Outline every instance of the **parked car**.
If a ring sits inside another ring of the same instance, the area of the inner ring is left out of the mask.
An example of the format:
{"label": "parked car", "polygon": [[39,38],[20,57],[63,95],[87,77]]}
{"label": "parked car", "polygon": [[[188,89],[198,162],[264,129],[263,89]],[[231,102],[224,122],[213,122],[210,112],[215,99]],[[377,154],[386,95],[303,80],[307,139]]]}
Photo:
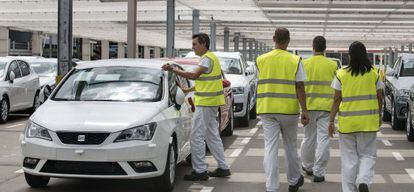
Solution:
{"label": "parked car", "polygon": [[40,83],[40,87],[42,90],[43,95],[40,95],[40,101],[43,103],[45,99],[47,99],[50,95],[53,90],[56,86],[56,77],[58,73],[58,66],[57,59],[55,58],[44,58],[40,57],[42,58],[36,58],[28,59],[24,60],[30,64],[30,65],[38,75]]}
{"label": "parked car", "polygon": [[410,89],[409,97],[408,102],[407,109],[408,107],[407,114],[406,130],[406,134],[408,141],[414,142],[414,84]]}
{"label": "parked car", "polygon": [[153,178],[158,191],[171,191],[175,182],[176,164],[190,155],[189,133],[192,124],[191,119],[192,114],[191,107],[181,89],[177,88],[176,81],[183,82],[180,77],[170,72],[164,72],[161,68],[165,61],[153,59],[116,59],[86,62],[77,66],[68,73],[49,98],[29,119],[21,143],[23,162],[23,170],[27,183],[32,187],[44,187],[48,184],[50,177],[71,178],[91,178],[130,179]]}
{"label": "parked car", "polygon": [[[257,83],[258,81],[254,71],[255,70],[253,66],[249,66],[244,58],[241,53],[237,52],[214,52],[218,58],[219,58],[222,70],[226,76],[226,77],[231,83],[232,90],[234,95],[234,116],[239,118],[241,120],[239,122],[241,126],[249,126],[249,119],[256,119],[256,107]],[[186,57],[197,57],[193,52],[189,52]]]}
{"label": "parked car", "polygon": [[[221,106],[220,107],[218,113],[219,129],[223,136],[230,136],[233,134],[234,124],[234,119],[233,108],[234,98],[232,92],[231,85],[230,81],[227,80],[224,74],[223,75],[223,87],[225,98],[226,104]],[[199,60],[199,58],[177,58],[173,59],[169,59],[179,65],[185,70],[189,71],[193,71],[197,67]],[[194,81],[189,81],[191,82],[191,86],[194,86]],[[193,98],[194,93],[191,93],[191,98]]]}
{"label": "parked car", "polygon": [[35,111],[40,104],[38,99],[39,95],[39,77],[30,66],[27,62],[11,57],[0,57],[0,92],[1,96],[0,105],[0,123],[5,123],[7,120],[10,112],[14,112],[18,111],[29,110],[29,112]]}
{"label": "parked car", "polygon": [[327,58],[330,59],[336,62],[336,63],[338,67],[338,69],[342,68],[342,61],[340,59],[336,58]]}
{"label": "parked car", "polygon": [[407,120],[407,105],[410,93],[409,89],[414,83],[414,54],[403,54],[399,56],[392,70],[387,70],[385,81],[383,116],[383,121],[391,121],[392,128],[396,130],[405,128]]}

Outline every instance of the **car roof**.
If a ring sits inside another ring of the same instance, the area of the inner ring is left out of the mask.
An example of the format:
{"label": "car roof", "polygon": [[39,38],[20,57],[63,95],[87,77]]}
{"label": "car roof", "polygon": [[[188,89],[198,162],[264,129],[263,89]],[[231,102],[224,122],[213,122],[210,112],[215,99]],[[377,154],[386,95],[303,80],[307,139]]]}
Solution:
{"label": "car roof", "polygon": [[21,58],[21,59],[29,63],[29,64],[33,62],[46,62],[51,63],[55,63],[59,62],[57,60],[57,58],[47,58],[39,57],[37,58],[27,58],[29,59]]}
{"label": "car roof", "polygon": [[12,61],[16,59],[15,58],[7,57],[0,57],[0,61],[2,62],[6,62],[7,63]]}
{"label": "car roof", "polygon": [[105,60],[87,61],[80,62],[76,67],[78,69],[96,68],[101,67],[114,67],[118,66],[131,67],[143,67],[148,68],[159,69],[161,70],[162,65],[168,62],[168,61],[160,59],[109,59]]}
{"label": "car roof", "polygon": [[414,60],[414,54],[405,53],[404,52],[401,56],[403,60]]}
{"label": "car roof", "polygon": [[194,57],[190,57],[188,58],[169,58],[168,61],[172,61],[180,65],[198,65],[199,63],[200,58]]}
{"label": "car roof", "polygon": [[[216,56],[221,57],[237,58],[236,59],[240,58],[241,54],[240,52],[226,52],[214,51],[216,52],[213,52]],[[194,52],[190,52],[185,56],[188,57],[200,57],[196,55],[195,54]]]}

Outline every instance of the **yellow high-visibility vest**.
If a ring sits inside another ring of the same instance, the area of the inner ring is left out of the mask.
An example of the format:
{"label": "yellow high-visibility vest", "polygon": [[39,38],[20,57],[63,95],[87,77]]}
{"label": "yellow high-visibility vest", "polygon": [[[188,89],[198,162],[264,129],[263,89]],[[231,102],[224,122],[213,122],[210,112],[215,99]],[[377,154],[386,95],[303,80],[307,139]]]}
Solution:
{"label": "yellow high-visibility vest", "polygon": [[211,73],[206,74],[202,74],[199,78],[195,80],[195,106],[219,106],[225,104],[225,100],[223,92],[222,78],[221,67],[219,60],[211,51],[206,52],[202,57],[202,59],[208,57],[213,64]]}
{"label": "yellow high-visibility vest", "polygon": [[296,93],[296,75],[298,68],[300,59],[301,58],[284,50],[276,49],[257,57],[257,65],[259,72],[259,78],[257,92],[257,114],[299,114],[299,105]]}
{"label": "yellow high-visibility vest", "polygon": [[337,77],[341,84],[342,100],[339,110],[339,132],[342,133],[369,132],[374,132],[379,131],[379,109],[377,97],[377,91],[376,84],[379,78],[377,71],[373,69],[363,75],[353,76],[352,77],[351,72],[348,68],[344,68],[337,71]]}
{"label": "yellow high-visibility vest", "polygon": [[333,103],[334,90],[331,86],[332,80],[334,79],[336,70],[338,69],[336,62],[321,55],[316,55],[318,56],[313,56],[303,61],[304,68],[306,72],[307,76],[307,80],[305,82],[306,101],[308,110],[323,111],[330,111]]}

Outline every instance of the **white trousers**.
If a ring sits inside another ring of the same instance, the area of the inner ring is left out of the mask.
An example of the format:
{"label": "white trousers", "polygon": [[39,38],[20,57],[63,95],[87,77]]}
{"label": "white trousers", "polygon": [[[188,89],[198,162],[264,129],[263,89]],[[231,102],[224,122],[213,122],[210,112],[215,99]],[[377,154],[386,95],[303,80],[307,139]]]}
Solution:
{"label": "white trousers", "polygon": [[191,130],[190,136],[190,140],[192,163],[193,168],[197,173],[201,173],[207,171],[207,165],[205,161],[205,155],[206,151],[205,142],[206,141],[210,151],[218,163],[218,167],[225,169],[229,168],[225,160],[223,144],[220,137],[219,128],[219,124],[217,120],[218,107],[205,107],[197,106],[193,118],[193,126]]}
{"label": "white trousers", "polygon": [[312,170],[315,176],[321,177],[326,175],[326,169],[330,155],[329,148],[329,137],[328,132],[329,116],[329,112],[319,111],[309,111],[310,120],[309,124],[304,127],[305,135],[303,140],[301,144],[301,154],[302,166],[307,170]]}
{"label": "white trousers", "polygon": [[298,156],[297,147],[297,137],[298,119],[298,115],[289,115],[270,114],[266,115],[261,115],[262,126],[264,131],[264,139],[265,149],[264,160],[263,164],[266,177],[266,191],[277,192],[279,188],[279,160],[278,153],[280,133],[282,135],[285,153],[285,167],[287,175],[289,185],[295,185],[298,181],[301,175],[300,168],[300,164]]}
{"label": "white trousers", "polygon": [[339,134],[339,139],[341,154],[341,161],[342,183],[342,192],[357,192],[357,186],[361,183],[365,183],[369,186],[373,182],[374,172],[374,168],[376,156],[376,144],[377,132],[371,133],[359,133],[343,134]]}

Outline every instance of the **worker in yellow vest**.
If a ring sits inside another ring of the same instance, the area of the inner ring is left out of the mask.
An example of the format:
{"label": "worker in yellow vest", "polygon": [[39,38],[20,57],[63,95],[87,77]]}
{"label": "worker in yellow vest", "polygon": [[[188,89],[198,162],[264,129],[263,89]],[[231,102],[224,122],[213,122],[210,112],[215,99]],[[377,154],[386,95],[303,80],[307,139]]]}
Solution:
{"label": "worker in yellow vest", "polygon": [[330,155],[329,152],[329,138],[328,134],[329,116],[333,101],[334,91],[330,85],[335,76],[335,73],[338,68],[336,62],[324,56],[326,47],[326,39],[322,36],[316,36],[313,40],[313,56],[303,61],[304,67],[306,72],[307,80],[305,81],[306,103],[309,113],[310,120],[309,124],[304,127],[305,131],[305,135],[301,145],[301,152],[302,168],[306,174],[313,177],[313,182],[321,182],[325,181],[325,177],[326,169]]}
{"label": "worker in yellow vest", "polygon": [[271,192],[279,192],[279,161],[278,152],[280,133],[284,141],[286,171],[289,185],[289,192],[295,192],[304,184],[304,178],[301,173],[297,147],[297,138],[298,118],[301,106],[302,112],[302,123],[306,125],[309,120],[306,104],[306,97],[304,89],[304,82],[306,75],[300,57],[292,54],[286,50],[290,41],[290,34],[287,28],[277,28],[273,37],[276,47],[276,49],[262,55],[257,58],[257,65],[259,73],[259,78],[257,92],[257,100],[256,109],[261,118],[264,135],[265,152],[264,157],[264,167],[266,178],[266,191]]}
{"label": "worker in yellow vest", "polygon": [[335,96],[330,115],[329,130],[330,135],[332,138],[335,130],[334,119],[339,110],[339,140],[341,155],[342,189],[343,192],[369,192],[369,187],[373,180],[376,155],[376,137],[381,123],[381,119],[379,110],[382,106],[381,86],[383,86],[379,78],[377,71],[371,64],[368,58],[365,46],[359,42],[353,42],[349,48],[350,61],[348,66],[337,71],[336,76],[332,82],[332,86],[335,90]]}
{"label": "worker in yellow vest", "polygon": [[[193,88],[195,92],[195,104],[196,108],[193,117],[193,126],[190,135],[190,140],[191,152],[193,171],[192,171],[184,176],[184,180],[197,181],[204,180],[208,180],[209,177],[226,177],[231,174],[228,165],[225,160],[223,145],[219,131],[219,124],[216,118],[218,110],[220,105],[224,105],[225,101],[223,92],[221,66],[218,58],[210,51],[209,51],[210,39],[208,35],[203,33],[193,35],[192,40],[192,47],[196,55],[201,56],[200,64],[194,71],[190,72],[184,71],[167,64],[163,66],[163,69],[173,72],[185,78],[195,80],[195,87]],[[205,161],[205,140],[210,150],[210,151],[218,163],[218,168],[211,172],[207,172],[207,165]]]}

